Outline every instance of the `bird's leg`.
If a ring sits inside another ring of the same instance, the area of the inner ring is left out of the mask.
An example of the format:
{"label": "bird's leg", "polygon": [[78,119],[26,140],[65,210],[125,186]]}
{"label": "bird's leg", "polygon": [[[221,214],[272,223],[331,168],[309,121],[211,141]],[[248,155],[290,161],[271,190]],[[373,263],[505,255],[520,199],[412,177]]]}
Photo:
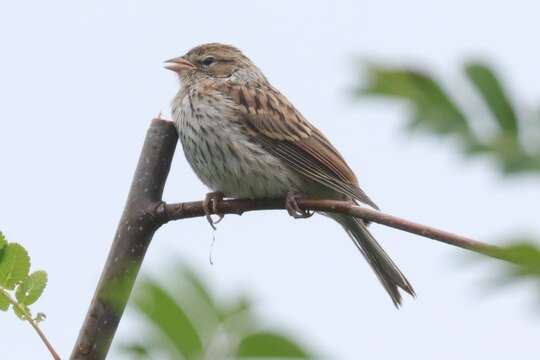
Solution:
{"label": "bird's leg", "polygon": [[289,215],[296,219],[303,218],[308,218],[312,216],[315,212],[308,210],[304,210],[299,207],[296,200],[305,196],[303,193],[296,191],[289,191],[286,197],[286,201],[285,205]]}
{"label": "bird's leg", "polygon": [[[203,209],[206,215],[206,219],[214,230],[216,230],[215,224],[219,223],[224,217],[224,215],[217,212],[217,205],[224,197],[224,193],[217,191],[215,192],[211,192],[207,193],[203,202]],[[219,218],[216,222],[212,219],[211,214],[215,214],[219,216]]]}

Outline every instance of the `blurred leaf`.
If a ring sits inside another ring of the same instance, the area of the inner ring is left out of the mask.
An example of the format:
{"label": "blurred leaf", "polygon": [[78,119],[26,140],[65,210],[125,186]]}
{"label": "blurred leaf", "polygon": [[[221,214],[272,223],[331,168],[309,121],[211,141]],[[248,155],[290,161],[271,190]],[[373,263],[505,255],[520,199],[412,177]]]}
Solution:
{"label": "blurred leaf", "polygon": [[261,332],[252,334],[242,339],[236,355],[241,358],[284,358],[307,359],[311,357],[299,345],[281,335],[267,332]]}
{"label": "blurred leaf", "polygon": [[[522,239],[516,240],[508,245],[490,250],[485,253],[487,255],[497,259],[495,264],[500,271],[492,275],[495,284],[499,287],[516,283],[518,281],[526,281],[531,282],[537,285],[536,297],[540,302],[540,249],[536,240],[532,239]],[[482,257],[479,259],[486,259],[486,257]]]}
{"label": "blurred leaf", "polygon": [[[459,108],[451,98],[443,89],[428,73],[417,70],[373,64],[369,64],[365,67],[368,74],[368,81],[356,90],[357,95],[379,95],[394,99],[407,100],[413,106],[413,114],[407,127],[412,130],[423,129],[441,136],[451,135],[460,141],[463,153],[468,156],[479,155],[492,157],[504,175],[528,172],[540,173],[540,146],[528,151],[520,142],[520,122],[510,100],[496,74],[485,64],[470,62],[465,65],[465,73],[476,89],[498,125],[496,135],[489,137],[478,137],[471,129],[470,120],[465,117],[466,111]],[[536,121],[531,124],[540,134],[540,122]],[[474,109],[473,103],[469,108]]]}
{"label": "blurred leaf", "polygon": [[6,241],[5,237],[1,231],[0,232],[0,250],[2,250],[3,249],[6,244],[7,246],[7,239]]}
{"label": "blurred leaf", "polygon": [[191,302],[191,307],[197,307],[197,309],[189,309],[193,312],[198,312],[198,314],[190,314],[191,316],[200,315],[198,316],[205,315],[207,322],[203,325],[207,325],[209,331],[213,332],[224,314],[221,313],[223,312],[217,299],[214,299],[209,289],[192,270],[185,266],[179,266],[179,277],[177,277],[183,281],[179,282],[182,286],[183,295],[180,299],[185,299]]}
{"label": "blurred leaf", "polygon": [[230,332],[242,336],[247,333],[250,333],[256,330],[256,320],[252,311],[251,302],[247,298],[243,297],[233,303],[233,304],[223,308],[221,320],[224,327]]}
{"label": "blurred leaf", "polygon": [[509,262],[505,263],[506,275],[515,278],[515,277],[520,278],[531,277],[539,281],[540,281],[540,250],[533,242],[516,242],[492,251],[488,254],[494,257],[505,259]]}
{"label": "blurred leaf", "polygon": [[180,274],[181,278],[190,285],[196,294],[197,300],[202,300],[213,309],[216,313],[216,315],[219,315],[219,311],[209,291],[196,274],[190,269],[185,266],[180,266]]}
{"label": "blurred leaf", "polygon": [[28,275],[30,264],[30,259],[26,250],[21,245],[14,243],[9,243],[3,250],[0,260],[0,286],[8,289],[13,290],[17,284],[25,279]]}
{"label": "blurred leaf", "polygon": [[383,95],[409,101],[414,105],[414,115],[410,124],[412,128],[420,127],[428,129],[440,134],[460,134],[465,137],[472,136],[464,115],[447,94],[430,76],[424,73],[410,69],[402,69],[380,66],[371,64],[367,66],[368,76],[368,82],[365,87],[358,89],[360,95]]}
{"label": "blurred leaf", "polygon": [[9,308],[10,302],[8,298],[6,297],[4,293],[0,291],[0,310],[3,311],[7,311]]}
{"label": "blurred leaf", "polygon": [[135,298],[135,305],[150,321],[170,342],[183,356],[189,359],[193,359],[202,353],[202,343],[193,324],[184,311],[168,293],[166,290],[154,282],[147,280],[142,283],[142,285]]}
{"label": "blurred leaf", "polygon": [[507,156],[499,157],[501,159],[501,168],[505,174],[511,174],[525,172],[540,172],[540,154],[536,155],[532,155],[525,153],[521,151],[516,151],[509,154],[504,154]]}
{"label": "blurred leaf", "polygon": [[240,297],[231,305],[224,307],[221,311],[222,315],[223,315],[222,319],[224,319],[252,312],[251,311],[251,301],[245,297]]}
{"label": "blurred leaf", "polygon": [[[243,296],[223,303],[213,296],[209,288],[196,273],[184,266],[178,266],[180,270],[172,273],[175,285],[180,284],[181,292],[175,292],[176,297],[172,297],[168,291],[159,283],[149,279],[144,280],[139,286],[134,297],[134,304],[150,325],[144,337],[144,344],[137,340],[120,348],[132,358],[144,358],[136,354],[147,354],[149,358],[162,358],[168,354],[168,358],[177,359],[181,353],[186,359],[234,359],[239,352],[239,342],[242,338],[242,353],[256,355],[263,358],[283,358],[283,354],[293,358],[305,358],[305,351],[292,341],[279,334],[256,333],[260,328],[256,318],[253,314],[250,301]],[[212,317],[201,313],[201,309],[212,312]],[[199,302],[202,307],[194,306],[193,301]],[[246,337],[247,333],[254,335]]]}
{"label": "blurred leaf", "polygon": [[[391,99],[407,100],[414,110],[409,129],[422,128],[437,136],[451,135],[460,140],[461,149],[465,155],[490,157],[505,175],[517,174],[526,172],[540,174],[540,147],[526,147],[521,141],[528,136],[521,136],[524,128],[532,134],[540,134],[540,116],[519,119],[515,109],[496,73],[487,65],[477,62],[467,62],[464,67],[465,75],[481,98],[497,126],[494,134],[477,136],[471,131],[474,117],[466,118],[464,114],[472,114],[476,104],[464,103],[464,108],[460,109],[428,73],[411,69],[370,64],[365,67],[368,73],[368,81],[357,90],[357,95],[381,95]],[[497,263],[504,272],[497,279],[499,284],[512,283],[518,280],[532,280],[540,286],[540,250],[534,241],[520,241],[501,248],[496,248],[486,255],[507,260]],[[469,98],[463,95],[464,100]]]}
{"label": "blurred leaf", "polygon": [[133,343],[134,344],[124,344],[120,345],[120,350],[126,354],[130,356],[130,358],[135,359],[151,359],[151,357],[148,349],[150,345],[145,345]]}
{"label": "blurred leaf", "polygon": [[502,131],[516,141],[518,136],[518,122],[516,114],[510,101],[506,95],[504,90],[499,80],[492,70],[487,66],[483,64],[470,62],[465,65],[465,72],[480,94],[499,125]]}
{"label": "blurred leaf", "polygon": [[15,293],[17,301],[22,304],[30,305],[36,302],[42,294],[44,290],[47,283],[47,273],[44,271],[36,271],[19,284]]}

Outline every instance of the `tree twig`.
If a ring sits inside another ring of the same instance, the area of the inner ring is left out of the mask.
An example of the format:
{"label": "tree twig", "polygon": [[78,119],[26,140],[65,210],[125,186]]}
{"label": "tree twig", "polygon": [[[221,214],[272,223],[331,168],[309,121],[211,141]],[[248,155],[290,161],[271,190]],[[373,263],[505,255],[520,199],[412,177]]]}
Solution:
{"label": "tree twig", "polygon": [[0,287],[0,291],[5,298],[12,304],[12,306],[16,307],[23,316],[30,324],[36,332],[40,338],[47,348],[54,360],[62,360],[44,333],[39,326],[37,322],[31,315],[28,310],[13,298],[8,292],[1,288]]}
{"label": "tree twig", "polygon": [[[105,358],[132,290],[137,275],[147,249],[155,231],[168,221],[201,216],[205,215],[201,201],[172,204],[165,204],[162,200],[162,195],[177,142],[177,133],[171,122],[154,118],[148,131],[134,176],[126,205],[98,285],[71,356],[75,360],[100,360]],[[503,258],[498,247],[479,242],[472,239],[430,227],[342,201],[299,199],[297,204],[303,209],[324,212],[338,212],[395,228],[483,254]],[[217,206],[218,213],[227,214],[241,214],[248,211],[285,209],[285,199],[269,199],[253,200],[233,199],[221,201]]]}
{"label": "tree twig", "polygon": [[[342,201],[327,200],[297,199],[300,209],[332,213],[341,213],[415,234],[458,247],[491,256],[498,253],[499,247],[474,240],[473,239],[428,226],[417,223],[365,207],[356,206],[348,202]],[[285,199],[264,199],[256,200],[233,199],[220,201],[215,209],[222,214],[235,214],[240,215],[244,212],[262,210],[278,210],[285,209]],[[160,217],[165,221],[204,216],[202,201],[196,201],[174,204],[161,205],[157,210]]]}
{"label": "tree twig", "polygon": [[88,312],[71,355],[71,359],[84,360],[96,360],[105,358],[123,313],[145,254],[155,231],[161,224],[153,215],[157,206],[161,203],[162,194],[177,142],[177,134],[171,122],[158,119],[154,119],[147,133],[145,141],[132,182],[126,205]]}

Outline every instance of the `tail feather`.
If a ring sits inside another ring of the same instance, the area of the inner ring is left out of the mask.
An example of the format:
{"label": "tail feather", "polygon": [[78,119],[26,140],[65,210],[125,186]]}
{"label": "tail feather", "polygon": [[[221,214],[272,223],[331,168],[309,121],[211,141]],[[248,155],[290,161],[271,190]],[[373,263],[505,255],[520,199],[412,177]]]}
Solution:
{"label": "tail feather", "polygon": [[402,299],[399,289],[400,288],[414,297],[415,293],[410,283],[401,272],[397,266],[377,242],[362,220],[348,216],[332,214],[331,217],[342,225],[360,251],[366,259],[390,296],[395,306],[400,307]]}

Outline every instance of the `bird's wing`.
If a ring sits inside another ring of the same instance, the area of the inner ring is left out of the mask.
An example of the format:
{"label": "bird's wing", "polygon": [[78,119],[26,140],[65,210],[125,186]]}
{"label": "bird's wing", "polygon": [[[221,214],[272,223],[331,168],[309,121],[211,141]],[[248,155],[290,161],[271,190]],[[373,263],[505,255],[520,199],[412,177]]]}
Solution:
{"label": "bird's wing", "polygon": [[342,194],[378,209],[375,203],[359,188],[357,180],[353,172],[339,153],[322,133],[308,122],[279,91],[269,85],[257,83],[239,84],[218,84],[214,89],[220,92],[230,99],[240,113],[240,117],[253,136],[261,140],[266,148],[275,156],[286,162],[291,167],[307,177]]}

